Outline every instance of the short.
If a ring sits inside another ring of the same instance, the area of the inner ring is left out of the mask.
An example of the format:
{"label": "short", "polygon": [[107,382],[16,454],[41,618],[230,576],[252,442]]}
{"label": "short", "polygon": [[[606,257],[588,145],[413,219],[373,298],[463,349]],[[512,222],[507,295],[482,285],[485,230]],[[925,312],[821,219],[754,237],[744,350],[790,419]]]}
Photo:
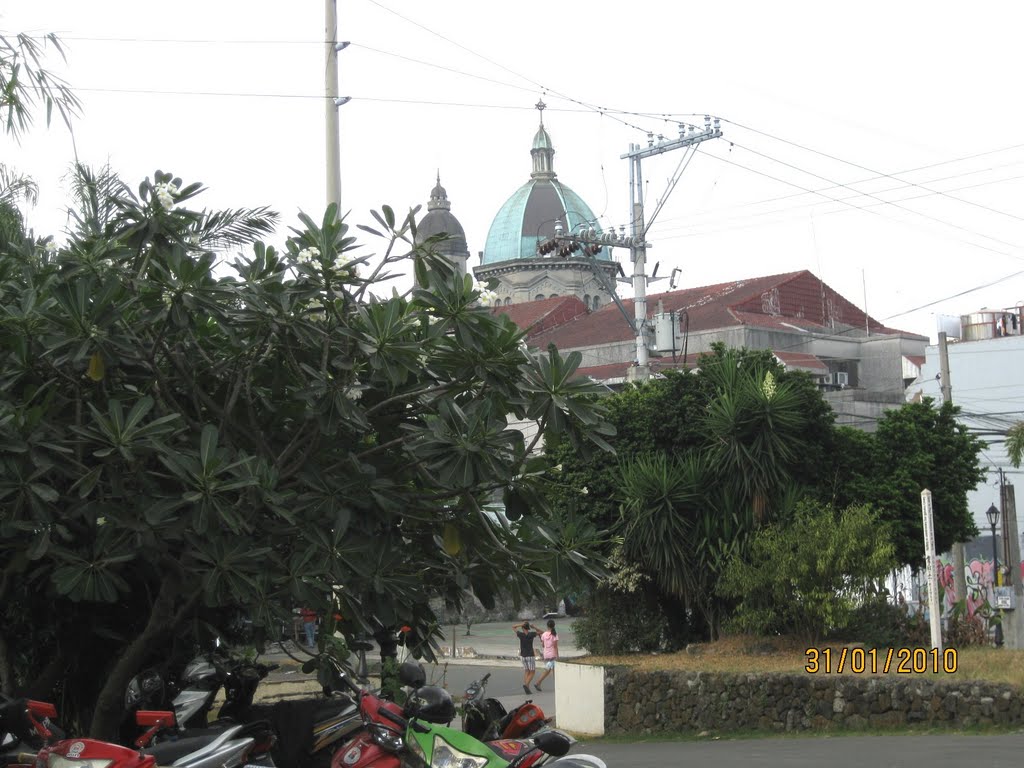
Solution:
{"label": "short", "polygon": [[521,656],[523,668],[528,671],[533,671],[536,669],[535,656]]}
{"label": "short", "polygon": [[555,666],[555,659],[547,659],[544,663],[545,669],[550,670],[554,670]]}

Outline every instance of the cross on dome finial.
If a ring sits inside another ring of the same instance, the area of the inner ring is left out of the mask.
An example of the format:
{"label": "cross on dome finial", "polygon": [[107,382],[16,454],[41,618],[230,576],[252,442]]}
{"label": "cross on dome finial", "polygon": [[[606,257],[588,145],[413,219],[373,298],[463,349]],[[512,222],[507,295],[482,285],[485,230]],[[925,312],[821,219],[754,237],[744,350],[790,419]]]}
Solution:
{"label": "cross on dome finial", "polygon": [[541,98],[534,107],[540,112],[540,124],[543,125],[543,111],[546,107],[546,105]]}

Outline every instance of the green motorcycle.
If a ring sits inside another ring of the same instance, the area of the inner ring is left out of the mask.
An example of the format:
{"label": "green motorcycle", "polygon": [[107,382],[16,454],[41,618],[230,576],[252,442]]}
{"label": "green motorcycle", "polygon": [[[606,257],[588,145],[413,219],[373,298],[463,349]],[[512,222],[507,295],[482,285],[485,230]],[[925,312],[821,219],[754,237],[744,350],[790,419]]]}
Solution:
{"label": "green motorcycle", "polygon": [[455,715],[455,705],[449,693],[440,687],[425,685],[425,673],[421,665],[408,662],[400,668],[399,680],[412,690],[404,706],[381,698],[373,692],[360,689],[345,677],[345,682],[358,697],[364,730],[337,752],[331,768],[537,768],[543,764],[547,768],[608,768],[601,759],[588,755],[565,756],[573,742],[565,733],[548,729],[528,739],[508,739],[484,743],[460,730],[447,727]]}

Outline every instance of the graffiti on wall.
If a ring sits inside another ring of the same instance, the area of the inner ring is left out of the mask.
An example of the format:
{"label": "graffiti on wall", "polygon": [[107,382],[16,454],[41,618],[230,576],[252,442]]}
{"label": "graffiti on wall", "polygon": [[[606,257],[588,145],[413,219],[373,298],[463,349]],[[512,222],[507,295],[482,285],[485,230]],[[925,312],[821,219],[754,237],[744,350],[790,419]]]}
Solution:
{"label": "graffiti on wall", "polygon": [[[991,602],[991,587],[993,583],[993,561],[983,559],[974,559],[965,565],[965,573],[967,593],[967,612],[970,617],[987,602]],[[947,613],[955,603],[956,599],[953,568],[953,564],[943,558],[937,558],[937,566],[939,578],[939,585],[943,594],[943,613]],[[1018,565],[1020,579],[1024,580],[1024,561]]]}

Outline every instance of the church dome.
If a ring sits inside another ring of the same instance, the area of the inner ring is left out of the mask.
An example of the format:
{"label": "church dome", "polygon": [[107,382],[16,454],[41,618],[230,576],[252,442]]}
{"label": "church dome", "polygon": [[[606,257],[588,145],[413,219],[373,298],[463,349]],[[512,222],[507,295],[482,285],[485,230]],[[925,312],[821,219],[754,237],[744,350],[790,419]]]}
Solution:
{"label": "church dome", "polygon": [[451,212],[451,204],[447,197],[446,190],[441,185],[438,173],[437,183],[431,192],[431,196],[427,206],[429,212],[417,223],[417,241],[422,242],[432,236],[445,233],[450,237],[436,247],[439,252],[446,255],[468,258],[469,253],[467,241],[463,227],[456,217]]}
{"label": "church dome", "polygon": [[[532,144],[533,169],[530,180],[518,189],[502,206],[493,220],[486,241],[482,261],[483,266],[512,260],[537,258],[538,243],[555,235],[555,222],[561,222],[563,233],[574,234],[592,228],[598,231],[597,218],[589,206],[571,189],[557,179],[553,167],[554,146],[542,120]],[[596,254],[597,259],[610,260],[609,248],[603,248]],[[536,106],[540,111],[544,108],[542,101]]]}

